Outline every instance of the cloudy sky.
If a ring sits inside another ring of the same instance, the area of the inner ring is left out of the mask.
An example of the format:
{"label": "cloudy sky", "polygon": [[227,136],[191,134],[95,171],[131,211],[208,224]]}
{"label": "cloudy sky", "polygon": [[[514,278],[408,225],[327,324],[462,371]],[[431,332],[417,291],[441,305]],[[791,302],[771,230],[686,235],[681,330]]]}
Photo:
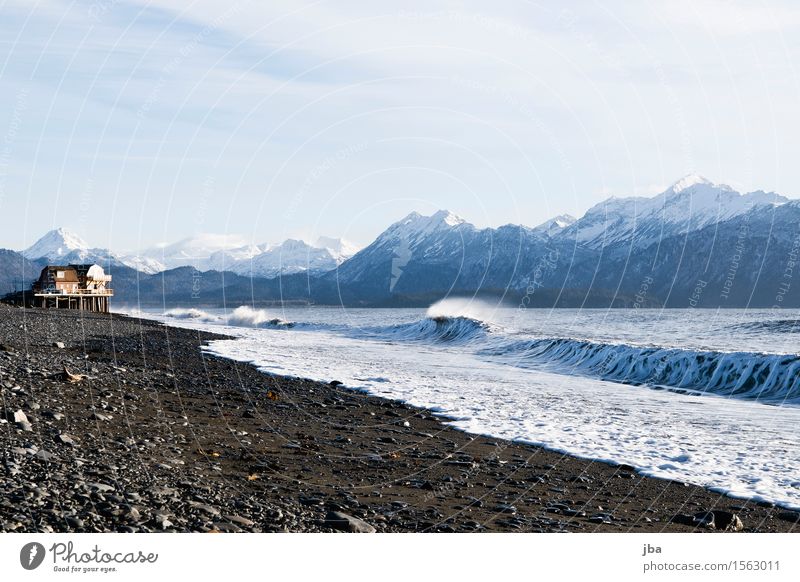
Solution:
{"label": "cloudy sky", "polygon": [[792,2],[673,1],[669,2],[573,2],[567,9],[555,2],[405,1],[401,3],[336,0],[299,0],[10,1],[0,2],[0,247],[23,248],[48,229],[64,225],[96,245],[127,251],[206,232],[239,234],[256,243],[331,234],[365,244],[389,224],[413,210],[428,213],[445,207],[481,227],[512,223],[535,225],[560,212],[578,215],[605,197],[655,194],[685,174],[695,172],[743,190],[765,189],[800,198],[800,74],[800,9]]}

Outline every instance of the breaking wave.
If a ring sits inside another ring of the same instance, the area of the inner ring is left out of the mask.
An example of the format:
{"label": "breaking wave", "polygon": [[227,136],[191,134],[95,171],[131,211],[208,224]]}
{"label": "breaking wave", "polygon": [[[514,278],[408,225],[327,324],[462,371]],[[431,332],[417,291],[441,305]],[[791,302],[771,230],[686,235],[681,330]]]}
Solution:
{"label": "breaking wave", "polygon": [[205,311],[194,308],[175,308],[164,312],[164,316],[171,319],[188,320],[196,322],[224,324],[236,327],[271,328],[292,328],[295,324],[273,316],[266,311],[245,306],[241,306],[232,311],[227,317],[220,315],[211,314]]}
{"label": "breaking wave", "polygon": [[782,320],[761,321],[741,323],[735,326],[737,329],[761,332],[766,331],[777,333],[800,333],[800,319],[780,319]]}
{"label": "breaking wave", "polygon": [[275,317],[265,310],[261,309],[256,309],[246,306],[240,306],[233,311],[227,318],[227,324],[231,326],[240,327],[269,328],[292,328],[296,324]]}
{"label": "breaking wave", "polygon": [[538,364],[552,367],[554,372],[587,375],[626,384],[641,385],[775,403],[786,402],[800,402],[800,356],[792,354],[772,354],[683,350],[675,348],[647,347],[599,343],[566,338],[509,342],[481,350],[479,354],[501,358],[508,363],[524,366]]}
{"label": "breaking wave", "polygon": [[384,329],[384,335],[394,340],[413,341],[432,341],[454,343],[466,343],[485,337],[491,330],[490,325],[479,320],[461,316],[455,317],[438,316],[434,317],[427,317],[421,320],[410,323],[392,326]]}
{"label": "breaking wave", "polygon": [[174,308],[163,313],[165,317],[176,319],[187,319],[202,322],[218,322],[222,320],[219,316],[210,314],[202,310],[194,308]]}

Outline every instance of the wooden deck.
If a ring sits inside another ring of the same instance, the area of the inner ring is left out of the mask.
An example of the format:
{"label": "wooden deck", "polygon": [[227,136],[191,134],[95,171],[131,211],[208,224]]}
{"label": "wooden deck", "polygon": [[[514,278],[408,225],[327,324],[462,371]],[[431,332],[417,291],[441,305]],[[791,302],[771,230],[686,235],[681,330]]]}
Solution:
{"label": "wooden deck", "polygon": [[103,292],[91,292],[83,290],[71,293],[34,293],[34,306],[45,308],[68,309],[82,310],[92,312],[108,313],[109,309],[110,299],[113,295],[113,290],[107,290]]}

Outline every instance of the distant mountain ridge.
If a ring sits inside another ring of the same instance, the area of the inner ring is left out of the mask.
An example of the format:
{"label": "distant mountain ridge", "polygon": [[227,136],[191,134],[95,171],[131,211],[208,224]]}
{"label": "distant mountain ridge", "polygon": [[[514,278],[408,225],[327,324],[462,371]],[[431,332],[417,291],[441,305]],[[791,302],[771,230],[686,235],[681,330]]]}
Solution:
{"label": "distant mountain ridge", "polygon": [[[165,247],[136,258],[90,247],[64,230],[50,233],[23,253],[29,258],[45,250],[43,257],[63,260],[96,258],[117,273],[114,284],[119,301],[131,303],[169,302],[182,305],[200,301],[205,305],[287,302],[357,305],[426,305],[448,295],[488,295],[523,306],[564,307],[800,307],[800,285],[785,280],[800,252],[800,202],[763,190],[742,194],[725,185],[715,184],[697,175],[689,175],[654,197],[610,198],[592,207],[579,219],[563,214],[533,228],[511,224],[493,228],[478,228],[445,209],[426,217],[414,211],[385,229],[370,245],[358,251],[339,239],[320,239],[313,244],[291,239],[275,245],[239,245],[235,237],[191,239]],[[148,275],[140,264],[168,258],[189,263],[172,268],[167,260]],[[203,271],[201,300],[186,291],[198,283],[197,270]]]}
{"label": "distant mountain ridge", "polygon": [[620,198],[612,197],[589,209],[584,216],[558,233],[561,237],[574,238],[578,242],[594,248],[632,240],[639,244],[653,242],[666,236],[686,233],[742,215],[759,205],[775,206],[789,202],[787,198],[771,193],[760,191],[742,194],[725,185],[715,184],[700,176],[690,175],[678,181],[665,191],[652,198],[638,197]]}
{"label": "distant mountain ridge", "polygon": [[94,262],[103,264],[128,267],[147,274],[154,274],[180,267],[190,266],[200,271],[225,270],[244,275],[267,278],[304,272],[319,274],[335,268],[358,250],[356,246],[342,239],[320,237],[314,246],[303,241],[290,239],[278,244],[247,245],[243,237],[235,235],[201,234],[171,244],[152,248],[133,254],[116,253],[107,249],[93,248],[78,235],[64,228],[58,228],[47,233],[21,254],[29,260],[42,260],[52,263],[81,263]]}

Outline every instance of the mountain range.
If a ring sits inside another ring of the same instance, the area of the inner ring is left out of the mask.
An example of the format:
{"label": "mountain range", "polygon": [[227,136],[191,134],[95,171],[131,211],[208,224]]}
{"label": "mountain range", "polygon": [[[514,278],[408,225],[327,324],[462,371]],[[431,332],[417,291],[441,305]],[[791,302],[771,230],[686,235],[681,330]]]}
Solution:
{"label": "mountain range", "polygon": [[498,297],[517,305],[551,307],[800,307],[800,283],[791,281],[800,257],[800,202],[766,191],[742,193],[691,174],[654,197],[612,197],[589,209],[580,219],[563,214],[535,227],[509,224],[495,228],[478,228],[445,209],[427,217],[414,212],[388,227],[371,244],[360,250],[340,239],[321,238],[313,244],[295,239],[276,244],[248,245],[235,236],[203,235],[129,256],[95,248],[63,229],[52,231],[23,252],[0,251],[0,291],[10,285],[2,279],[14,273],[16,282],[29,280],[38,267],[49,262],[99,262],[112,272],[118,303],[187,305],[258,304],[293,302],[374,306],[427,305],[447,295],[476,295]]}
{"label": "mountain range", "polygon": [[94,262],[106,265],[129,267],[146,274],[155,274],[179,267],[190,266],[200,271],[225,270],[239,274],[264,278],[269,278],[302,272],[321,273],[333,269],[358,251],[357,247],[345,240],[322,237],[313,245],[300,240],[290,239],[278,244],[247,245],[242,237],[232,235],[200,234],[169,245],[162,245],[131,254],[113,252],[107,249],[93,248],[78,235],[63,228],[59,228],[49,232],[20,254],[26,259],[64,264]]}

